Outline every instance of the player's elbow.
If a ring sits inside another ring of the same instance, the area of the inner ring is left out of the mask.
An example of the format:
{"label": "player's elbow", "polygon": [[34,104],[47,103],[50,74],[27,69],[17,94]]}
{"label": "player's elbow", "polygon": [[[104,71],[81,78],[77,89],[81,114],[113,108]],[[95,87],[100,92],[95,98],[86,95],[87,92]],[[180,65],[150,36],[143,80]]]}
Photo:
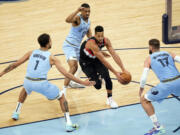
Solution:
{"label": "player's elbow", "polygon": [[67,23],[71,23],[71,20],[68,18],[66,18],[65,21]]}

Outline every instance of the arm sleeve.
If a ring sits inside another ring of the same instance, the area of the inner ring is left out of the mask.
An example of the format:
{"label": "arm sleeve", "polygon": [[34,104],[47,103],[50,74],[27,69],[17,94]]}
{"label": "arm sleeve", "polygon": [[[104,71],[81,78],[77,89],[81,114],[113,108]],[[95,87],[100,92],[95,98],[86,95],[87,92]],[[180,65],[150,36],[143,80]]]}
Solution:
{"label": "arm sleeve", "polygon": [[143,88],[144,88],[144,87],[146,83],[147,78],[149,70],[149,68],[144,68],[143,74],[142,74],[140,82],[140,87]]}

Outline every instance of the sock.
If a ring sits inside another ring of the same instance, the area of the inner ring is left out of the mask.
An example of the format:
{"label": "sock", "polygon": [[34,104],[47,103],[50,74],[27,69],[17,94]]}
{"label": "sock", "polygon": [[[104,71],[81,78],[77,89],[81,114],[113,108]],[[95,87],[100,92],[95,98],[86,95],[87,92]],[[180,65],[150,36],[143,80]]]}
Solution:
{"label": "sock", "polygon": [[62,94],[63,92],[66,97],[66,90],[67,86],[63,86]]}
{"label": "sock", "polygon": [[72,125],[72,123],[70,117],[69,112],[65,112],[67,113],[64,113],[65,118],[68,125]]}
{"label": "sock", "polygon": [[21,106],[22,108],[22,103],[18,102],[17,101],[17,105],[15,111],[16,112],[19,114],[20,114]]}
{"label": "sock", "polygon": [[110,98],[111,97],[112,99],[112,93],[107,93],[107,97]]}
{"label": "sock", "polygon": [[161,125],[159,124],[161,123],[159,123],[155,114],[154,114],[150,116],[150,118],[152,122],[154,127],[156,128]]}

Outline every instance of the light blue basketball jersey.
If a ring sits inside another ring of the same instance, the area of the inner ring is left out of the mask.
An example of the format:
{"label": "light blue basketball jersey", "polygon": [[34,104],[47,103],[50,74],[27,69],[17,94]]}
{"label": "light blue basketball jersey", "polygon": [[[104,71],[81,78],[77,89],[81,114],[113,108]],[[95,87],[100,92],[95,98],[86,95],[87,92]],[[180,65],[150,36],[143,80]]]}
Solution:
{"label": "light blue basketball jersey", "polygon": [[50,59],[50,57],[51,53],[47,51],[42,51],[38,49],[39,50],[34,50],[31,55],[29,61],[28,65],[27,70],[26,76],[28,77],[35,78],[47,78],[47,74],[51,67],[49,59]]}
{"label": "light blue basketball jersey", "polygon": [[153,70],[160,81],[161,81],[175,77],[179,75],[180,75],[180,74],[175,65],[174,61],[172,57],[169,53],[164,51],[159,51],[161,52],[155,52],[150,56],[151,60],[151,66],[152,70]]}
{"label": "light blue basketball jersey", "polygon": [[81,42],[84,37],[87,33],[90,27],[90,20],[87,21],[89,22],[84,21],[82,17],[81,16],[82,15],[78,15],[80,16],[80,22],[81,21],[79,25],[75,27],[72,26],[70,32],[66,38],[66,42],[67,41],[72,44],[78,47],[80,47]]}

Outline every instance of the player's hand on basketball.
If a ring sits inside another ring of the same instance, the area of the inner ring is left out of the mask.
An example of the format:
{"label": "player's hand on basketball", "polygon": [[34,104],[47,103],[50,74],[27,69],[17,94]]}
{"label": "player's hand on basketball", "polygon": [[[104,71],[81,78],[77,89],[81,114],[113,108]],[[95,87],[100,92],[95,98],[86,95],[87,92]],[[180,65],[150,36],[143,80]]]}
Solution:
{"label": "player's hand on basketball", "polygon": [[97,83],[94,81],[90,81],[90,79],[88,79],[84,81],[83,85],[88,86],[93,86]]}
{"label": "player's hand on basketball", "polygon": [[121,73],[119,72],[117,72],[116,75],[117,80],[120,82],[124,81],[123,80],[121,76]]}

